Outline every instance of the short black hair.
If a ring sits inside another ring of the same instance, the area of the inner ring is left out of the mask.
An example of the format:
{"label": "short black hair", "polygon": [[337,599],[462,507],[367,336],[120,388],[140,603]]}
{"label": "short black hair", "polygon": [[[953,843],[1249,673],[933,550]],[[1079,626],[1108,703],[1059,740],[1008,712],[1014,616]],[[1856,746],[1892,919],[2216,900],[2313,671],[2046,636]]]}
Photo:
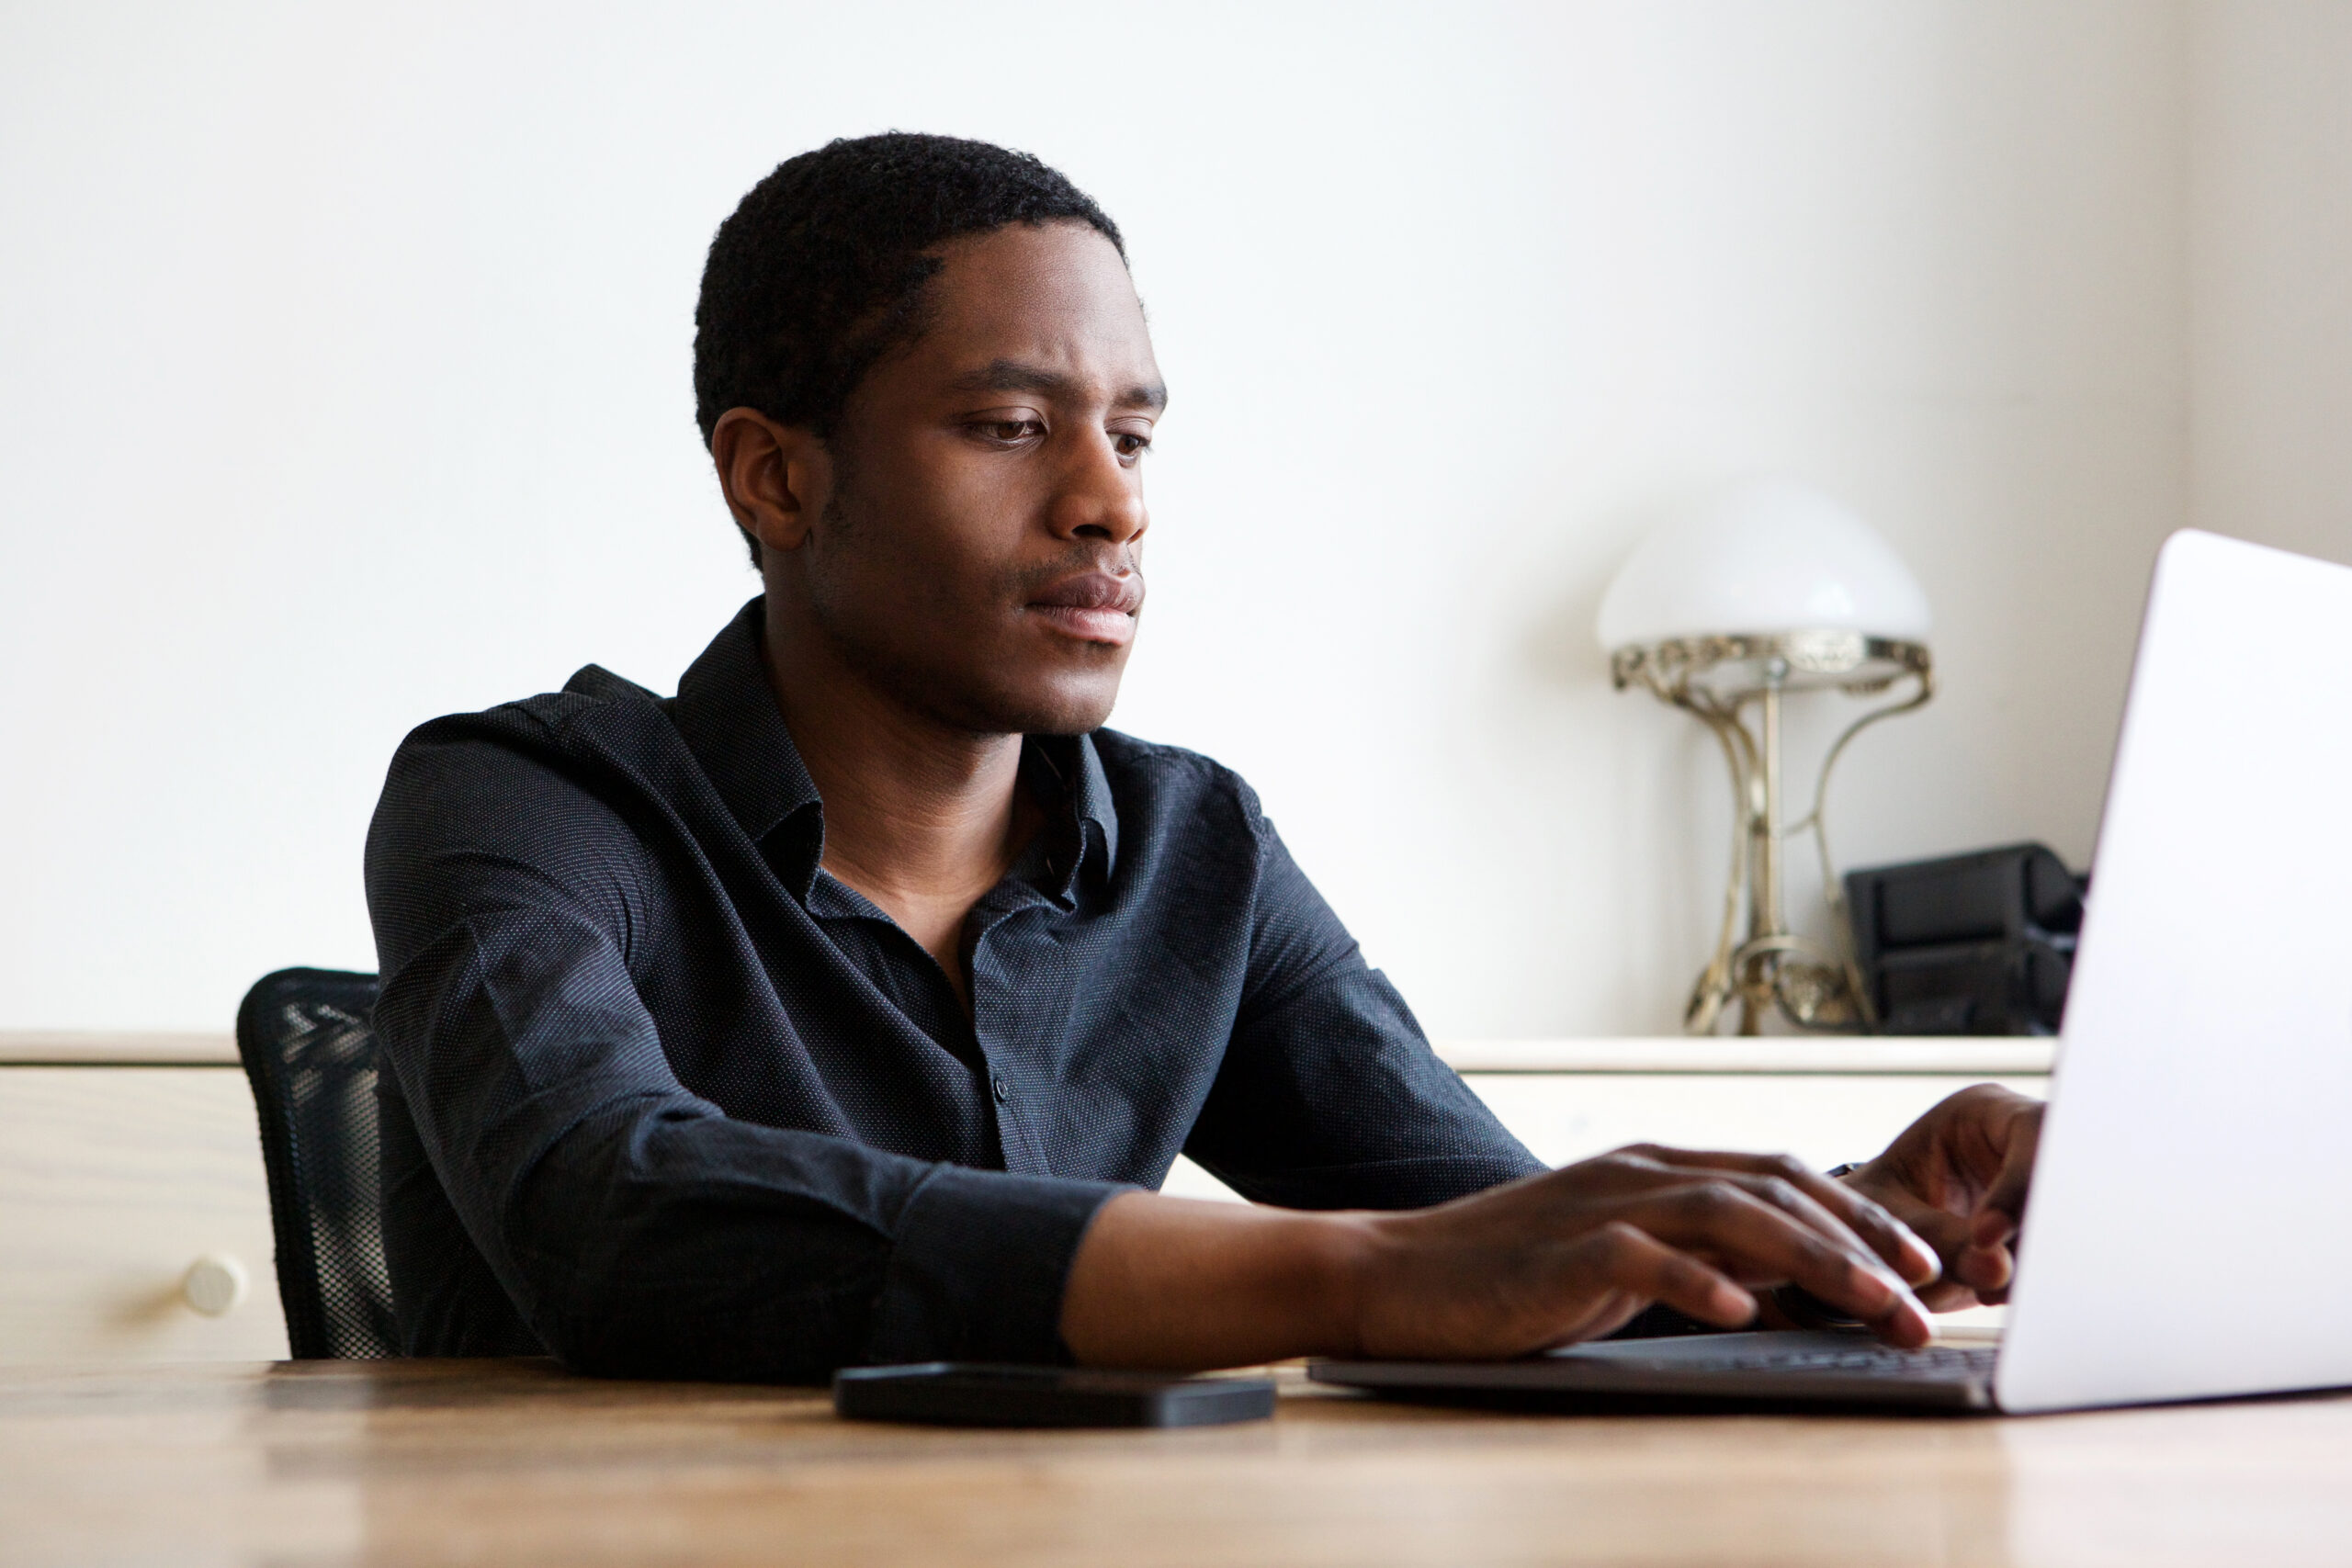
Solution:
{"label": "short black hair", "polygon": [[[786,161],[755,186],[718,230],[708,253],[696,309],[694,372],[697,420],[707,448],[722,413],[743,406],[829,440],[858,383],[886,352],[920,333],[922,291],[943,264],[928,252],[949,239],[1020,223],[1073,220],[1089,224],[1126,256],[1118,228],[1092,199],[1034,155],[972,140],[896,131],[831,142]],[[761,547],[746,534],[755,566]]]}

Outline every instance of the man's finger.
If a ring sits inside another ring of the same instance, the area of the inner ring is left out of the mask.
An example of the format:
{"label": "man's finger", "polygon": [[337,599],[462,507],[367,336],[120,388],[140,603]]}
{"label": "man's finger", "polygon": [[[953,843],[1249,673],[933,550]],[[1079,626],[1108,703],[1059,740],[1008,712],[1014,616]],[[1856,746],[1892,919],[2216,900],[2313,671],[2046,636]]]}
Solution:
{"label": "man's finger", "polygon": [[1787,1183],[1838,1222],[1840,1227],[1863,1240],[1905,1282],[1917,1288],[1936,1280],[1944,1264],[1937,1250],[1890,1211],[1856,1189],[1821,1174],[1788,1155],[1756,1155],[1679,1149],[1650,1144],[1623,1151],[1672,1168],[1727,1170]]}
{"label": "man's finger", "polygon": [[[1935,1312],[1997,1302],[2008,1277],[2008,1254],[2003,1242],[2007,1233],[2007,1222],[1986,1213],[1955,1214],[1918,1202],[1898,1189],[1889,1191],[1890,1205],[1944,1259],[1940,1277],[1918,1292],[1922,1303]],[[1996,1233],[1989,1247],[1979,1245],[1980,1224]]]}
{"label": "man's finger", "polygon": [[1892,1213],[1866,1196],[1812,1170],[1792,1156],[1675,1149],[1657,1145],[1644,1145],[1623,1152],[1657,1163],[1660,1171],[1734,1182],[1760,1201],[1781,1210],[1826,1236],[1839,1247],[1875,1253],[1904,1284],[1924,1283],[1942,1272],[1939,1253]]}
{"label": "man's finger", "polygon": [[1954,1273],[1975,1290],[1980,1299],[1991,1304],[2006,1301],[2014,1272],[2016,1238],[2020,1231],[2035,1161],[2042,1108],[2037,1105],[2011,1119],[2006,1127],[2001,1168],[1969,1218],[1967,1251],[1955,1262]]}
{"label": "man's finger", "polygon": [[1921,1344],[1929,1337],[1926,1312],[1905,1282],[1849,1232],[1843,1240],[1748,1192],[1736,1179],[1717,1179],[1630,1200],[1618,1215],[1654,1237],[1696,1254],[1744,1285],[1794,1282],[1831,1307],[1876,1326],[1883,1337],[1901,1346]]}
{"label": "man's finger", "polygon": [[2003,1215],[2013,1229],[2021,1224],[2030,1190],[2043,1110],[2037,1106],[2016,1116],[2008,1125],[2001,1168],[1978,1207],[1979,1215],[1988,1213]]}
{"label": "man's finger", "polygon": [[1958,1267],[1972,1247],[1972,1219],[1922,1205],[1905,1216],[1906,1223],[1939,1254],[1942,1267],[1937,1284],[1965,1283],[1958,1279]]}
{"label": "man's finger", "polygon": [[1646,1300],[1658,1302],[1695,1318],[1729,1330],[1745,1326],[1754,1319],[1758,1308],[1753,1295],[1718,1269],[1629,1224],[1615,1221],[1596,1228],[1563,1252],[1564,1278],[1577,1292],[1585,1292],[1596,1279]]}

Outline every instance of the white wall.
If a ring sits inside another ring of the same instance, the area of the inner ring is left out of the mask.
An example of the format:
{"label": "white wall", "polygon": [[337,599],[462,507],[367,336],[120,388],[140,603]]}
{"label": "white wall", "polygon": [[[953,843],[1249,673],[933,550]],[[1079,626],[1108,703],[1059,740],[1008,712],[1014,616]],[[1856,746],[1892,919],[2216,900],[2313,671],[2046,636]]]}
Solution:
{"label": "white wall", "polygon": [[2191,517],[2201,526],[2334,559],[2352,561],[2352,6],[2340,0],[2212,0],[2196,10],[2191,85],[2192,451]]}
{"label": "white wall", "polygon": [[[1936,604],[1945,696],[1860,747],[1832,807],[1849,863],[2035,836],[2086,854],[2147,561],[2190,509],[2190,277],[2222,270],[2212,199],[2190,194],[2191,108],[2228,96],[2190,56],[2218,24],[2178,5],[1757,0],[1512,6],[0,6],[0,1026],[222,1027],[249,980],[285,963],[373,966],[356,864],[389,750],[421,718],[549,687],[589,659],[663,688],[753,586],[693,434],[687,372],[694,285],[710,230],[767,166],[826,138],[896,126],[984,136],[1035,150],[1099,197],[1127,230],[1175,402],[1153,470],[1152,610],[1115,725],[1216,753],[1252,776],[1304,863],[1438,1032],[1463,1036],[1666,1029],[1710,938],[1728,803],[1694,725],[1609,687],[1589,629],[1602,584],[1649,514],[1699,483],[1762,469],[1810,478],[1865,510],[1919,570]],[[2268,361],[2213,312],[2196,314],[2195,363],[2261,382]],[[2311,439],[2297,430],[2229,447],[2256,471]],[[2224,468],[2199,446],[2198,515]]]}

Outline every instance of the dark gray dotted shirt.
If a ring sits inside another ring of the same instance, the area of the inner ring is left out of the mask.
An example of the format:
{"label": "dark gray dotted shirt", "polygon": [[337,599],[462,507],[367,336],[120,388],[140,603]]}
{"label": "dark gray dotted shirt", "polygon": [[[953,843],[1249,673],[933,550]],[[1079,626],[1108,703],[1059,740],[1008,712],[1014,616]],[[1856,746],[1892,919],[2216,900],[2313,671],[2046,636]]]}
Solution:
{"label": "dark gray dotted shirt", "polygon": [[1242,780],[1200,756],[1114,734],[1028,741],[1023,776],[1052,813],[1025,863],[974,908],[965,934],[974,1006],[968,1021],[935,961],[876,907],[820,869],[823,809],[765,683],[756,599],[713,641],[666,701],[592,665],[559,693],[422,726],[398,750],[367,844],[367,887],[379,953],[386,1241],[404,1348],[413,1355],[551,1351],[580,1369],[626,1374],[816,1381],[842,1364],[940,1358],[1058,1361],[1060,1297],[1070,1259],[1095,1209],[1124,1184],[1157,1188],[1182,1150],[1256,1201],[1302,1208],[1423,1206],[1542,1168],[1430,1051],[1408,1010],[1298,870]]}

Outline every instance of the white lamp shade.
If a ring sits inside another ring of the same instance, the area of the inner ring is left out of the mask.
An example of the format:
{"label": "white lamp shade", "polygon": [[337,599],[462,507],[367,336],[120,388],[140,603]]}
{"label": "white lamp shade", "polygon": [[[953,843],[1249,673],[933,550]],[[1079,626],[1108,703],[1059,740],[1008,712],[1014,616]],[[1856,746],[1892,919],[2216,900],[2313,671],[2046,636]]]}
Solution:
{"label": "white lamp shade", "polygon": [[1655,527],[1617,572],[1600,604],[1597,630],[1604,651],[1688,637],[1838,630],[1924,644],[1931,626],[1930,607],[1917,580],[1886,543],[1852,511],[1826,495],[1798,485],[1770,480],[1739,485]]}

